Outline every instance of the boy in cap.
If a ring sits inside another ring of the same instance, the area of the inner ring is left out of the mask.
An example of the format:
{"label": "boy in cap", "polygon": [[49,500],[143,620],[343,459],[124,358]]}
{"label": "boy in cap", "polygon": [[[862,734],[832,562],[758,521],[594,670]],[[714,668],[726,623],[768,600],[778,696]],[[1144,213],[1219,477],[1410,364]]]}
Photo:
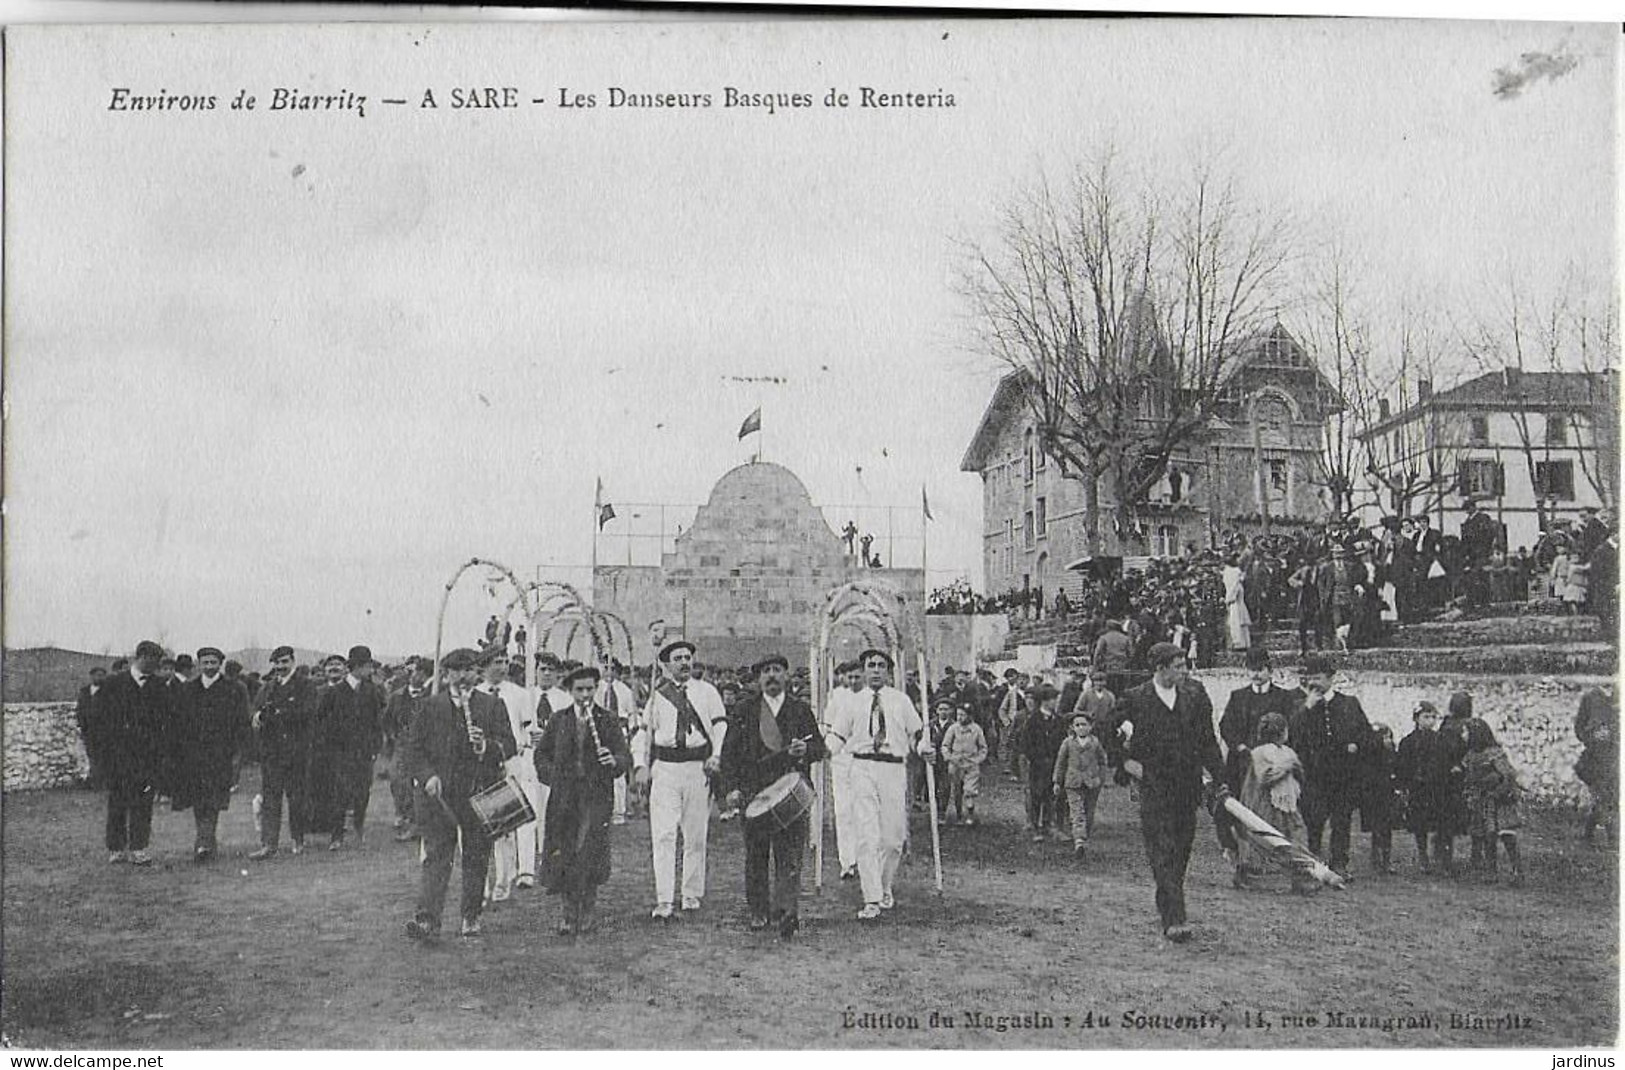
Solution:
{"label": "boy in cap", "polygon": [[695,646],[684,639],[666,644],[657,655],[663,673],[644,711],[643,725],[632,748],[637,785],[649,791],[652,851],[657,902],[651,916],[661,920],[672,918],[677,862],[676,835],[681,828],[684,846],[682,862],[682,908],[687,911],[699,910],[706,885],[706,854],[710,808],[709,780],[720,769],[720,750],[726,738],[727,714],[718,690],[708,682],[691,678]]}
{"label": "boy in cap", "polygon": [[479,936],[491,842],[468,802],[471,796],[503,778],[504,762],[517,751],[506,712],[488,695],[472,690],[477,675],[475,651],[459,647],[440,660],[445,687],[421,706],[406,736],[405,768],[418,789],[413,806],[424,849],[416,912],[406,926],[407,935],[417,940],[438,937],[453,857],[462,842],[461,935]]}

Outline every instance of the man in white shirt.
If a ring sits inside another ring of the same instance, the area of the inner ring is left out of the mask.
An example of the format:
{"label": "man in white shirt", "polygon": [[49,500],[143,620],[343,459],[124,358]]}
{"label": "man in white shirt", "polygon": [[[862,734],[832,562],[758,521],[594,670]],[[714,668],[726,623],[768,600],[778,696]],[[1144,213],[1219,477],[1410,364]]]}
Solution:
{"label": "man in white shirt", "polygon": [[[604,667],[603,678],[594,696],[596,705],[616,715],[620,722],[624,737],[630,741],[633,737],[633,722],[636,711],[636,698],[630,687],[620,679],[625,667],[618,660],[612,660]],[[625,825],[627,817],[628,776],[620,776],[615,779],[612,824]]]}
{"label": "man in white shirt", "polygon": [[[832,804],[834,814],[837,852],[842,880],[852,880],[858,877],[856,831],[853,823],[851,775],[852,757],[849,752],[841,751],[830,756]],[[825,728],[841,721],[845,706],[858,699],[863,689],[862,667],[855,659],[838,665],[836,686],[827,700],[823,721]]]}
{"label": "man in white shirt", "polygon": [[[482,681],[476,689],[491,695],[505,710],[519,751],[504,762],[505,774],[515,777],[538,815],[543,813],[540,797],[541,786],[532,761],[529,732],[536,708],[525,688],[508,681],[509,658],[502,646],[488,648],[480,657]],[[495,841],[492,847],[492,865],[487,878],[487,893],[492,903],[508,900],[513,888],[532,888],[536,881],[536,865],[540,839],[540,820],[525,824]]]}
{"label": "man in white shirt", "polygon": [[677,832],[680,826],[684,843],[681,890],[684,911],[698,910],[705,891],[707,838],[710,810],[709,777],[716,775],[727,725],[727,713],[718,690],[706,681],[690,679],[695,645],[682,639],[663,646],[658,656],[663,675],[649,699],[633,750],[636,784],[649,787],[651,835],[657,901],[652,916],[663,920],[673,916]]}
{"label": "man in white shirt", "polygon": [[[840,706],[840,722],[831,724],[827,736],[831,751],[851,754],[852,815],[856,837],[857,865],[865,903],[857,918],[870,921],[894,906],[893,888],[907,833],[906,760],[923,725],[911,699],[903,692],[885,683],[892,673],[892,659],[881,650],[869,649],[860,656],[866,689]],[[934,758],[928,739],[920,745],[921,757]]]}

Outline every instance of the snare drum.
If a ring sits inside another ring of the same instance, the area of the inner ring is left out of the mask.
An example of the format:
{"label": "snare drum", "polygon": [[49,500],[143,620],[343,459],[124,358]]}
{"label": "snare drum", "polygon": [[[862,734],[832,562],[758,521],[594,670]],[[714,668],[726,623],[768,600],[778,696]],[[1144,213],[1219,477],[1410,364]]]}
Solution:
{"label": "snare drum", "polygon": [[470,796],[469,805],[486,835],[493,840],[536,820],[535,810],[515,777],[510,776]]}
{"label": "snare drum", "polygon": [[784,775],[753,797],[745,809],[745,817],[748,822],[769,821],[776,830],[786,830],[802,819],[812,807],[815,795],[812,783],[800,772],[792,772]]}

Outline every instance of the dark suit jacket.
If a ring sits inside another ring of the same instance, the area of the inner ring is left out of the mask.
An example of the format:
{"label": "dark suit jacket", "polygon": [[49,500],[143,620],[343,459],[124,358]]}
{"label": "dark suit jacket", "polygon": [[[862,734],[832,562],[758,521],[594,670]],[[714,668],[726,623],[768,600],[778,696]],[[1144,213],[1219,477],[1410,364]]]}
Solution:
{"label": "dark suit jacket", "polygon": [[302,758],[308,752],[317,699],[316,691],[307,672],[296,671],[289,681],[263,681],[257,700],[257,711],[260,716],[259,738],[262,756],[268,758]]}
{"label": "dark suit jacket", "polygon": [[796,770],[806,773],[812,764],[827,757],[827,752],[810,706],[787,694],[777,714],[776,720],[784,746],[797,738],[808,737],[806,754],[800,759],[791,758],[787,750],[770,751],[762,740],[759,719],[765,699],[757,695],[737,702],[731,711],[721,757],[721,775],[724,791],[738,790],[746,801],[787,773]]}
{"label": "dark suit jacket", "polygon": [[1211,704],[1202,685],[1188,679],[1179,686],[1173,711],[1164,705],[1151,680],[1126,692],[1123,698],[1124,720],[1134,725],[1126,756],[1139,761],[1143,767],[1142,804],[1193,809],[1200,803],[1202,790],[1201,772],[1205,768],[1216,781],[1225,776],[1224,760],[1214,733]]}
{"label": "dark suit jacket", "polygon": [[599,764],[590,733],[583,740],[573,708],[551,714],[533,754],[533,760],[540,782],[550,788],[548,814],[576,814],[582,802],[600,805],[606,814],[613,804],[614,781],[631,769],[630,750],[617,714],[595,705],[593,709],[593,725],[600,744],[610,750],[615,759],[614,769]]}
{"label": "dark suit jacket", "polygon": [[1226,748],[1227,781],[1232,791],[1238,793],[1245,770],[1243,749],[1254,746],[1257,726],[1265,715],[1272,712],[1279,713],[1290,722],[1299,700],[1297,692],[1277,686],[1272,682],[1264,694],[1258,695],[1250,685],[1232,691],[1219,724],[1219,734]]}
{"label": "dark suit jacket", "polygon": [[1468,561],[1474,564],[1484,563],[1491,557],[1499,541],[1499,524],[1487,514],[1482,512],[1476,512],[1462,522],[1460,537],[1463,551]]}
{"label": "dark suit jacket", "polygon": [[[1373,731],[1358,700],[1349,695],[1334,693],[1329,700],[1309,709],[1303,708],[1308,694],[1300,691],[1295,697],[1297,708],[1289,727],[1289,744],[1299,755],[1304,768],[1304,787],[1306,792],[1339,793],[1354,791],[1358,786],[1360,772],[1374,743]],[[1358,749],[1352,755],[1347,748],[1351,743]]]}
{"label": "dark suit jacket", "polygon": [[173,713],[172,690],[154,676],[148,677],[144,686],[138,687],[129,671],[111,675],[93,699],[91,722],[97,749],[112,779],[144,783],[162,788]]}
{"label": "dark suit jacket", "polygon": [[235,759],[250,730],[246,691],[243,686],[221,678],[207,689],[198,678],[183,685],[175,716],[172,751],[175,763],[172,795],[174,808],[178,810],[201,804],[220,810],[228,808]]}
{"label": "dark suit jacket", "polygon": [[381,748],[384,699],[381,689],[369,681],[362,681],[359,687],[352,688],[346,680],[322,691],[317,707],[314,728],[314,746],[319,755],[369,760],[375,757]]}
{"label": "dark suit jacket", "polygon": [[441,779],[444,797],[464,799],[504,777],[503,762],[518,752],[506,709],[494,697],[482,692],[470,692],[467,697],[471,719],[484,732],[487,743],[483,756],[476,757],[469,741],[465,716],[446,691],[424,700],[404,740],[405,754],[403,764],[407,774],[420,786],[436,775]]}

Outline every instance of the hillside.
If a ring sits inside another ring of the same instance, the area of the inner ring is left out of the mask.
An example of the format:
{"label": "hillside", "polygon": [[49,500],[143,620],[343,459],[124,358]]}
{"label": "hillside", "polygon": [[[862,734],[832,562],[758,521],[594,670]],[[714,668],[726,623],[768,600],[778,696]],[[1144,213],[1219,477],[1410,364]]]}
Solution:
{"label": "hillside", "polygon": [[[108,667],[118,655],[103,655],[52,647],[4,650],[4,661],[0,668],[0,691],[5,702],[30,702],[71,701],[87,681],[90,669],[97,666]],[[245,672],[265,672],[269,667],[270,648],[255,648],[226,652],[226,657],[241,662]],[[295,647],[297,661],[312,666],[332,652]],[[379,660],[386,664],[396,664],[405,658],[379,655]]]}

